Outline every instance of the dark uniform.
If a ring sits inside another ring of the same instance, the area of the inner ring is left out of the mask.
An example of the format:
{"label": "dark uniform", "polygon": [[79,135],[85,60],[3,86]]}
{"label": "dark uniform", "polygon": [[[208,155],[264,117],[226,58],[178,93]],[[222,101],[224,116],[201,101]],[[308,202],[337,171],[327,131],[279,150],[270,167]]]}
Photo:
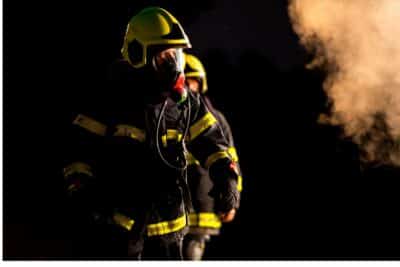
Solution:
{"label": "dark uniform", "polygon": [[[189,221],[190,229],[184,240],[184,258],[192,260],[200,260],[204,253],[205,245],[206,241],[210,240],[210,236],[219,234],[222,223],[217,213],[217,208],[215,205],[214,198],[209,194],[213,187],[213,183],[209,175],[209,171],[201,165],[195,157],[191,156],[189,161],[188,174],[188,179],[192,197],[194,211],[189,214]],[[208,90],[205,70],[199,59],[192,55],[185,54],[186,58],[185,73],[186,77],[196,79],[199,83],[199,94],[208,109],[218,121],[221,130],[228,143],[228,149],[227,151],[232,159],[237,165],[239,175],[240,170],[238,162],[238,156],[234,145],[234,141],[231,129],[224,115],[213,107],[208,97],[203,94]],[[238,175],[237,191],[242,192],[242,176]]]}
{"label": "dark uniform", "polygon": [[[71,146],[72,152],[77,157],[71,157],[70,162],[65,169],[64,174],[68,180],[68,190],[73,194],[77,194],[78,205],[84,205],[94,216],[98,214],[108,220],[112,219],[118,224],[131,231],[129,234],[131,239],[130,254],[137,254],[141,253],[144,236],[161,238],[164,246],[176,246],[177,242],[182,239],[184,229],[187,224],[185,209],[185,200],[189,201],[185,170],[174,169],[164,163],[157,150],[156,140],[157,118],[160,114],[162,104],[148,106],[143,110],[133,110],[124,114],[101,120],[80,113],[73,122],[77,136],[78,146]],[[228,145],[218,126],[215,118],[197,96],[190,93],[192,113],[188,135],[188,147],[198,160],[209,167],[213,165],[228,166],[231,160],[228,152]],[[184,120],[178,119],[187,113],[187,108],[180,109],[171,99],[167,105],[160,126],[158,140],[160,149],[168,161],[173,163],[177,166],[183,166],[185,160],[182,140],[186,126]]]}
{"label": "dark uniform", "polygon": [[[188,179],[191,192],[194,211],[189,214],[189,222],[190,228],[189,233],[185,238],[185,256],[189,259],[200,259],[205,250],[205,242],[209,240],[211,235],[219,235],[222,224],[216,211],[214,200],[209,194],[214,184],[210,178],[208,170],[201,166],[201,165],[193,156],[189,162],[188,171]],[[217,120],[222,129],[224,135],[228,141],[228,152],[230,156],[237,164],[239,171],[238,158],[237,153],[235,148],[231,130],[229,125],[222,113],[214,108],[211,112]],[[242,176],[239,174],[237,188],[239,193],[242,191]]]}
{"label": "dark uniform", "polygon": [[186,178],[187,148],[194,155],[201,165],[210,170],[211,177],[218,179],[213,189],[220,198],[221,211],[225,212],[238,205],[239,200],[236,188],[238,174],[232,164],[232,159],[228,152],[228,144],[214,116],[207,108],[198,95],[189,92],[183,102],[172,95],[164,95],[150,68],[132,68],[130,63],[123,59],[112,67],[112,93],[105,100],[104,115],[99,111],[95,114],[80,114],[75,117],[71,135],[74,139],[66,153],[67,162],[64,172],[69,192],[81,210],[85,211],[103,225],[116,226],[126,230],[120,241],[128,246],[127,253],[116,252],[117,257],[129,256],[138,258],[142,256],[149,259],[181,259],[182,242],[188,223],[187,215],[191,205]]}
{"label": "dark uniform", "polygon": [[146,8],[130,20],[126,34],[122,51],[124,59],[113,65],[111,71],[112,84],[108,93],[104,98],[103,114],[99,109],[95,114],[78,114],[73,121],[74,140],[68,148],[66,167],[64,171],[68,189],[83,214],[88,214],[102,225],[117,226],[126,231],[119,240],[128,247],[126,253],[116,252],[117,256],[145,257],[151,259],[182,259],[182,242],[188,223],[187,215],[191,206],[190,195],[186,179],[187,165],[187,148],[197,158],[200,164],[210,170],[210,178],[216,178],[213,189],[221,205],[221,211],[226,212],[238,205],[239,198],[236,187],[238,174],[228,150],[228,144],[214,116],[198,96],[187,91],[183,86],[183,76],[179,68],[181,48],[189,46],[187,38],[177,20],[165,10],[160,8]]}
{"label": "dark uniform", "polygon": [[[70,207],[68,215],[68,225],[72,230],[70,237],[73,241],[72,246],[71,257],[83,259],[96,259],[122,257],[127,255],[122,250],[122,238],[127,242],[123,228],[115,226],[113,218],[113,210],[111,201],[115,201],[115,193],[107,188],[114,184],[108,178],[109,157],[113,152],[110,143],[106,138],[108,134],[108,130],[107,125],[99,121],[105,121],[101,114],[90,112],[86,112],[81,114],[72,115],[66,135],[68,138],[65,142],[65,147],[63,151],[65,162],[63,171]],[[103,120],[94,120],[95,117],[101,117]]]}

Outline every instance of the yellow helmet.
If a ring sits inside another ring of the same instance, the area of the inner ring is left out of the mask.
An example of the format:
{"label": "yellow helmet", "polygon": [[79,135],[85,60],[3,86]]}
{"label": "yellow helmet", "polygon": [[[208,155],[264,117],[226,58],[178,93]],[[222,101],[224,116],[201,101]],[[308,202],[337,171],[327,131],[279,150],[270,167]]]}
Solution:
{"label": "yellow helmet", "polygon": [[187,78],[197,78],[200,80],[201,84],[201,88],[200,93],[204,94],[207,90],[208,88],[205,69],[203,65],[199,59],[193,55],[192,55],[185,53],[185,66],[184,71],[186,79]]}
{"label": "yellow helmet", "polygon": [[141,68],[151,61],[151,56],[153,56],[149,50],[149,48],[190,48],[191,46],[189,39],[178,21],[174,16],[164,9],[157,7],[150,7],[142,10],[129,21],[124,39],[124,42],[121,51],[123,58],[129,62],[134,68]]}

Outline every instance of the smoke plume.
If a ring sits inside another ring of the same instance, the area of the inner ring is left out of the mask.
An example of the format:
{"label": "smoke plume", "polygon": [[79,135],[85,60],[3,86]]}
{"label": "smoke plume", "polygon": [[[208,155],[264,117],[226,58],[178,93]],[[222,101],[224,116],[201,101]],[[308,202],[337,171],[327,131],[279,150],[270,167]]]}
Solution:
{"label": "smoke plume", "polygon": [[363,159],[369,162],[380,162],[400,165],[400,12],[400,0],[290,0],[289,7],[289,13],[293,27],[300,39],[301,44],[309,51],[315,54],[314,60],[307,66],[311,68],[320,67],[325,69],[328,74],[323,86],[329,98],[329,113],[320,115],[320,122],[328,123],[342,126],[347,137],[351,137],[361,148]]}

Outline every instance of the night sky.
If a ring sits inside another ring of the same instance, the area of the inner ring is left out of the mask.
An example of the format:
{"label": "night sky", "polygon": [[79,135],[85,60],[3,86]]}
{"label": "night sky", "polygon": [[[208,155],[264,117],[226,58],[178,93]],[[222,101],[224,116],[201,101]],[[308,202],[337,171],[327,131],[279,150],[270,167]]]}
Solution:
{"label": "night sky", "polygon": [[340,128],[317,124],[318,114],[327,110],[326,97],[322,89],[324,72],[305,70],[304,65],[312,58],[302,48],[292,30],[287,13],[287,2],[282,0],[260,1],[251,0],[189,1],[58,1],[27,3],[9,0],[4,3],[4,110],[3,235],[4,257],[10,259],[69,259],[71,242],[68,235],[70,231],[65,212],[66,203],[62,192],[62,145],[65,138],[65,126],[73,112],[93,109],[101,106],[95,97],[111,90],[104,87],[108,67],[118,57],[126,24],[132,15],[149,5],[160,5],[173,13],[184,27],[192,43],[192,52],[202,60],[208,72],[209,92],[215,106],[225,114],[232,127],[243,171],[244,185],[241,208],[235,221],[223,228],[221,236],[213,238],[206,253],[206,259],[239,259],[360,258],[388,258],[399,257],[399,220],[397,215],[399,208],[399,169],[389,166],[360,164],[358,148],[348,140],[344,139]]}

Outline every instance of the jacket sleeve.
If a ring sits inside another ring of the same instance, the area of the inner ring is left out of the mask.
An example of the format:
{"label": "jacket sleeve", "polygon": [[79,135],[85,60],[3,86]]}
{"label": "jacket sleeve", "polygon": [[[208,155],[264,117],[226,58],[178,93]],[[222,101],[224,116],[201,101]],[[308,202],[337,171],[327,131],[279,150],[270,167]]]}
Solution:
{"label": "jacket sleeve", "polygon": [[212,112],[217,119],[220,124],[222,132],[227,140],[229,145],[228,149],[228,153],[231,157],[231,158],[236,164],[239,175],[238,178],[238,183],[237,188],[239,192],[241,192],[243,188],[242,173],[239,162],[239,159],[234,140],[231,128],[228,122],[223,114],[219,111],[215,109]]}
{"label": "jacket sleeve", "polygon": [[82,114],[75,114],[68,123],[64,150],[63,152],[64,158],[62,174],[64,179],[65,188],[72,204],[82,210],[90,211],[94,209],[94,206],[99,205],[97,202],[98,168],[100,161],[99,156],[102,142],[106,133],[106,125],[89,116]]}
{"label": "jacket sleeve", "polygon": [[213,182],[214,186],[210,194],[215,198],[216,204],[220,203],[220,207],[216,207],[221,211],[227,211],[233,208],[239,208],[239,196],[237,188],[239,173],[235,163],[229,153],[229,142],[222,131],[217,119],[207,107],[202,99],[197,95],[190,93],[189,95],[192,108],[192,118],[188,136],[188,149],[204,168],[209,170],[210,177]]}

